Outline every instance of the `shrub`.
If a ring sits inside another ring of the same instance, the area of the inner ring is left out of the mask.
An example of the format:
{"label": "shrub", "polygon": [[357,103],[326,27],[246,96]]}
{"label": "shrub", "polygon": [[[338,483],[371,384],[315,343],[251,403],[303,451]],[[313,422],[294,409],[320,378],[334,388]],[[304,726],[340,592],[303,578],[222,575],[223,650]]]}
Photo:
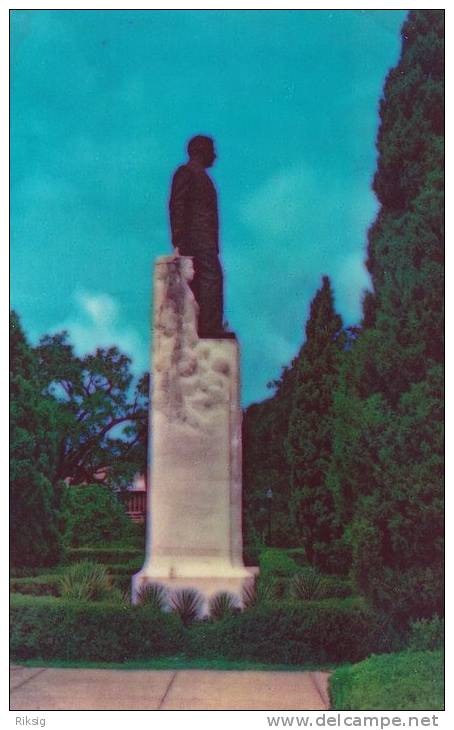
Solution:
{"label": "shrub", "polygon": [[243,589],[242,598],[243,608],[248,609],[271,602],[276,598],[275,583],[272,579],[265,580],[261,575],[259,578],[255,578],[250,584],[246,584]]}
{"label": "shrub", "polygon": [[190,589],[181,589],[183,590],[176,591],[171,595],[170,604],[172,611],[179,615],[183,624],[187,627],[200,617],[202,606],[202,600],[201,596],[196,590]]}
{"label": "shrub", "polygon": [[432,619],[424,619],[411,623],[411,630],[409,642],[409,648],[413,650],[434,650],[443,649],[444,645],[444,619],[435,615]]}
{"label": "shrub", "polygon": [[82,560],[88,560],[107,565],[112,565],[112,569],[118,569],[136,571],[140,568],[143,561],[144,551],[136,548],[111,546],[109,547],[86,547],[69,549],[67,552],[67,563],[78,562]]}
{"label": "shrub", "polygon": [[137,601],[139,605],[147,606],[147,608],[157,612],[163,611],[166,607],[168,600],[167,593],[164,587],[158,584],[149,584],[140,588],[137,594]]}
{"label": "shrub", "polygon": [[334,576],[320,574],[313,568],[308,567],[299,572],[291,579],[290,594],[300,600],[315,600],[323,598],[346,598],[353,595],[353,588],[351,582],[347,579]]}
{"label": "shrub", "polygon": [[297,563],[298,566],[302,567],[306,567],[308,564],[306,553],[304,548],[293,548],[291,549],[287,549],[285,552],[287,556]]}
{"label": "shrub", "polygon": [[262,605],[254,607],[237,615],[212,624],[203,623],[194,625],[187,634],[187,651],[191,656],[222,657],[227,659],[289,664],[315,663],[320,664],[359,661],[374,652],[379,653],[402,648],[403,640],[398,636],[389,622],[366,607],[360,599],[331,599],[298,604]]}
{"label": "shrub", "polygon": [[42,598],[14,595],[11,600],[11,639],[10,643],[12,658],[18,660],[37,658],[48,660],[56,659],[74,661],[119,662],[152,658],[159,656],[170,656],[180,652],[184,642],[183,628],[178,617],[171,614],[158,614],[149,611],[147,607],[133,607],[111,602],[88,603],[67,601],[60,598]]}
{"label": "shrub", "polygon": [[137,532],[137,528],[126,514],[124,506],[117,496],[109,487],[101,485],[85,485],[81,486],[73,486],[65,491],[63,506],[66,524],[65,539],[68,545],[75,547],[103,545],[114,540],[133,540]]}
{"label": "shrub", "polygon": [[259,563],[260,555],[265,548],[265,546],[262,539],[256,531],[253,528],[251,532],[245,535],[245,541],[243,544],[243,558],[245,566],[257,566]]}
{"label": "shrub", "polygon": [[60,594],[59,585],[59,579],[58,575],[43,575],[35,577],[16,578],[10,580],[10,588],[11,592],[20,594],[41,596],[44,595],[51,595],[55,596]]}
{"label": "shrub", "polygon": [[328,575],[323,575],[323,598],[346,598],[354,595],[353,585],[349,579]]}
{"label": "shrub", "polygon": [[110,575],[113,585],[117,588],[122,591],[128,591],[131,587],[131,573],[127,574],[120,574],[112,573]]}
{"label": "shrub", "polygon": [[236,596],[227,592],[220,592],[212,597],[209,602],[209,616],[215,620],[220,620],[238,611],[239,609],[239,604]]}
{"label": "shrub", "polygon": [[112,582],[104,566],[90,561],[84,561],[71,566],[59,577],[60,595],[68,600],[89,601],[98,601],[108,599],[112,589]]}
{"label": "shrub", "polygon": [[[130,576],[140,570],[143,564],[143,554],[141,554],[140,558],[128,559],[121,563],[108,563],[104,560],[97,560],[97,562],[101,562],[109,566],[109,570],[118,574],[122,574]],[[101,553],[100,557],[103,557]]]}
{"label": "shrub", "polygon": [[332,674],[330,680],[331,709],[360,711],[413,710],[443,710],[443,657],[441,651],[414,652],[408,651],[401,653],[373,656],[351,667],[341,667]]}
{"label": "shrub", "polygon": [[285,550],[274,548],[270,548],[261,553],[259,562],[260,568],[260,576],[265,579],[272,577],[290,577],[297,573],[300,569],[298,565],[288,554]]}
{"label": "shrub", "polygon": [[[443,611],[443,569],[438,559],[433,567],[422,568],[419,566],[409,567],[404,570],[398,569],[379,568],[372,564],[375,559],[366,554],[369,546],[366,542],[358,542],[355,551],[356,555],[354,565],[355,581],[362,595],[366,596],[369,602],[379,610],[389,615],[404,628],[408,626],[412,620],[429,619],[435,614],[441,615]],[[374,528],[377,536],[380,533]]]}
{"label": "shrub", "polygon": [[14,659],[34,658],[94,661],[123,661],[184,653],[189,656],[288,664],[356,662],[374,653],[403,649],[403,642],[386,620],[375,614],[358,599],[326,600],[301,604],[261,605],[238,614],[227,616],[217,622],[186,622],[186,629],[176,613],[151,612],[146,605],[132,607],[124,603],[127,598],[112,594],[108,602],[89,603],[58,598],[13,595],[11,599],[11,651]]}

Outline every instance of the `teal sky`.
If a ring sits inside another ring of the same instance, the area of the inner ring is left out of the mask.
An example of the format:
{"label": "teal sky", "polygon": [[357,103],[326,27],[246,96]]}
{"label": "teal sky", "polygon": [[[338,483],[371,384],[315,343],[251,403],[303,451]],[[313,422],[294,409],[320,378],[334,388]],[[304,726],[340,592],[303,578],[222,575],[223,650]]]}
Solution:
{"label": "teal sky", "polygon": [[78,354],[115,343],[132,357],[137,375],[149,367],[151,272],[154,259],[170,251],[167,203],[171,173],[185,158],[185,142],[195,133],[213,135],[219,156],[212,173],[219,192],[222,258],[226,283],[226,317],[242,343],[243,405],[270,395],[265,383],[277,377],[302,344],[308,307],[325,273],[331,277],[338,309],[347,325],[360,319],[362,290],[369,284],[364,268],[366,232],[378,209],[370,188],[376,162],[375,140],[378,124],[378,104],[387,70],[396,63],[400,50],[400,29],[407,11],[362,10],[316,11],[18,11],[11,14],[11,214],[12,302],[32,343],[43,334],[68,329]]}

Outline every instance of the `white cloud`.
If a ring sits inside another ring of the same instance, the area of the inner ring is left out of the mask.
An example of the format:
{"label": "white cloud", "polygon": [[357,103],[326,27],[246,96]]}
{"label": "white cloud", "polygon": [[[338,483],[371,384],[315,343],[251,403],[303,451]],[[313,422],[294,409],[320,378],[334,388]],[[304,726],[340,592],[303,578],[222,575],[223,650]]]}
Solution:
{"label": "white cloud", "polygon": [[77,292],[75,296],[80,308],[100,327],[108,327],[114,325],[118,315],[118,306],[114,299],[109,295],[103,293],[95,295],[84,292]]}
{"label": "white cloud", "polygon": [[376,213],[378,204],[371,190],[367,171],[351,169],[350,185],[345,185],[345,169],[337,173],[326,163],[315,170],[303,161],[289,168],[285,169],[265,180],[259,188],[240,205],[239,213],[242,220],[267,246],[273,238],[285,244],[284,253],[294,252],[301,255],[301,246],[306,246],[306,258],[313,258],[319,247],[331,256],[336,255],[343,247],[349,250],[364,243],[366,230]]}
{"label": "white cloud", "polygon": [[361,251],[356,251],[336,262],[336,267],[332,274],[333,286],[335,292],[336,304],[336,309],[342,312],[344,319],[347,324],[358,322],[361,317],[361,304],[364,291],[372,288],[371,280],[364,263],[364,253]]}
{"label": "white cloud", "polygon": [[99,347],[106,347],[116,346],[132,359],[132,369],[136,376],[148,368],[147,348],[137,331],[121,322],[121,309],[118,302],[110,295],[106,293],[93,293],[85,291],[76,291],[73,297],[75,306],[73,311],[67,319],[51,328],[50,332],[68,331],[76,353],[81,356],[93,351]]}
{"label": "white cloud", "polygon": [[245,223],[262,234],[281,237],[289,233],[294,233],[304,224],[305,210],[304,202],[308,197],[315,182],[309,169],[304,164],[293,168],[282,171],[265,181],[259,189],[242,204],[240,211],[241,217]]}

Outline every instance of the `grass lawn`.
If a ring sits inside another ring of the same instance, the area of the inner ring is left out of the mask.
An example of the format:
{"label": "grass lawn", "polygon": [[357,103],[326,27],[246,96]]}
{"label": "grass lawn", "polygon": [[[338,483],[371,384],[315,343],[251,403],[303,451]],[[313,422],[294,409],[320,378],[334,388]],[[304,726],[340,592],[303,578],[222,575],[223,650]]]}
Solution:
{"label": "grass lawn", "polygon": [[363,710],[442,710],[444,706],[444,657],[442,651],[406,651],[401,653],[378,655],[374,655],[359,663],[338,668],[330,678],[331,709],[358,711]]}

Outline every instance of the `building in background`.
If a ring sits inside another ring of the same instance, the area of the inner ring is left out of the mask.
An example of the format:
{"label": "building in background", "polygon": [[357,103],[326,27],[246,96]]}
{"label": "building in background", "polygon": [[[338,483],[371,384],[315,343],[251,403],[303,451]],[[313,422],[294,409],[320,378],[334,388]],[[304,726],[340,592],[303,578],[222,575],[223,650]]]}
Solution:
{"label": "building in background", "polygon": [[134,522],[141,523],[145,522],[146,506],[147,486],[146,479],[144,474],[136,474],[131,485],[127,487],[128,495],[126,501],[126,511],[128,515]]}

